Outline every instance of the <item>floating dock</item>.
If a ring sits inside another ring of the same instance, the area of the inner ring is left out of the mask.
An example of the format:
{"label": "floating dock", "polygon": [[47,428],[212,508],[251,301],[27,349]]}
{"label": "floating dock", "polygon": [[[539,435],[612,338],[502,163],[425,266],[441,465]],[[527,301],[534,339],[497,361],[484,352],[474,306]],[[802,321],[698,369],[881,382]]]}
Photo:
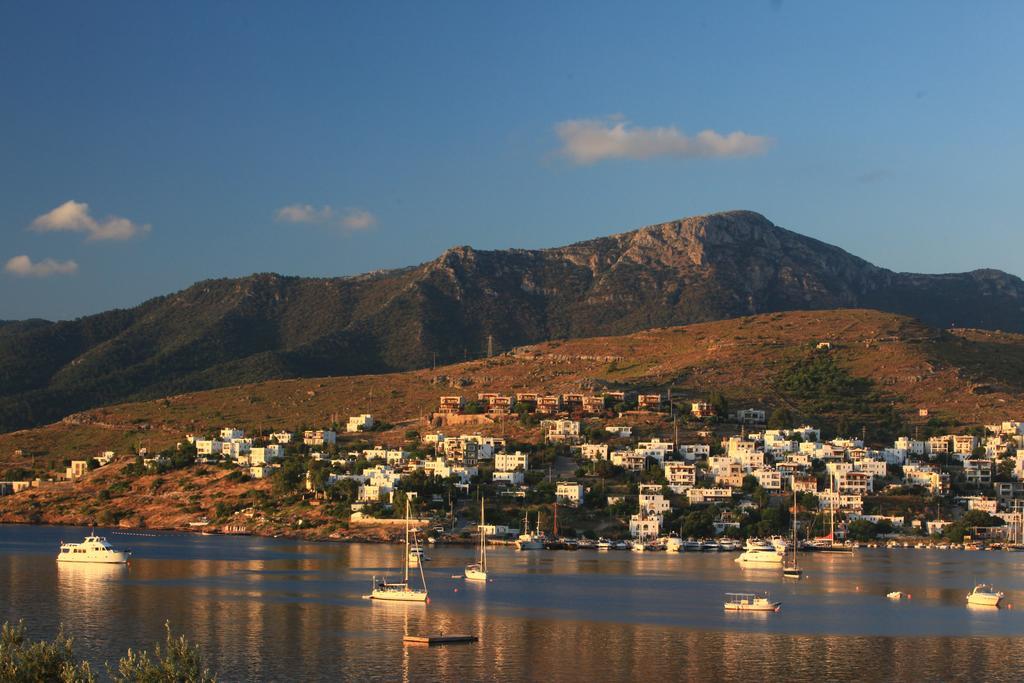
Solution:
{"label": "floating dock", "polygon": [[439,634],[437,635],[406,635],[402,638],[404,643],[416,644],[433,645],[453,643],[476,642],[480,639],[477,636],[456,634]]}

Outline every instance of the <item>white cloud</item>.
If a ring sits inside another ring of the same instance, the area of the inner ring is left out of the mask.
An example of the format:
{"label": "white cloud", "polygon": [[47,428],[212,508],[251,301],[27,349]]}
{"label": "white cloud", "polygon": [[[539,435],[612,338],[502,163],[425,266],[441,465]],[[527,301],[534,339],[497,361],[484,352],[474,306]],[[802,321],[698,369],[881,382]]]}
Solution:
{"label": "white cloud", "polygon": [[69,200],[49,212],[38,217],[31,223],[31,229],[40,232],[70,231],[87,233],[89,240],[125,240],[150,231],[150,224],[140,225],[126,218],[115,216],[109,216],[101,222],[91,217],[88,203]]}
{"label": "white cloud", "polygon": [[585,119],[567,120],[556,125],[555,130],[562,143],[560,153],[577,165],[588,165],[607,159],[645,159],[658,156],[682,158],[702,158],[748,156],[763,153],[773,143],[770,138],[736,131],[724,135],[712,130],[702,131],[693,136],[688,136],[674,127],[644,128],[634,127],[617,115],[606,120]]}
{"label": "white cloud", "polygon": [[21,277],[45,277],[53,275],[68,275],[76,273],[78,269],[77,263],[73,260],[59,261],[49,258],[34,263],[28,255],[19,255],[8,260],[4,268],[7,273]]}
{"label": "white cloud", "polygon": [[300,223],[322,225],[338,228],[345,231],[359,231],[368,230],[377,224],[377,217],[368,210],[352,207],[344,209],[340,215],[329,205],[318,207],[308,204],[293,204],[278,209],[274,218],[279,222],[298,224]]}
{"label": "white cloud", "polygon": [[276,214],[276,220],[280,222],[293,223],[325,223],[333,218],[334,212],[331,206],[325,205],[319,209],[309,204],[294,204],[280,208]]}
{"label": "white cloud", "polygon": [[347,209],[345,216],[342,220],[342,225],[346,228],[353,231],[359,231],[366,230],[374,226],[377,221],[376,217],[369,211],[355,208]]}

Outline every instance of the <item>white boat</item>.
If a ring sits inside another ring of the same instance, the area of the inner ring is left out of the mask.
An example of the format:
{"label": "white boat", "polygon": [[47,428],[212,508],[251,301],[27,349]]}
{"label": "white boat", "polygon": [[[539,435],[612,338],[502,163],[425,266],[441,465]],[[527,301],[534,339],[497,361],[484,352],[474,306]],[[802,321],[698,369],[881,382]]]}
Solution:
{"label": "white boat", "polygon": [[979,584],[974,587],[967,597],[967,603],[971,605],[994,606],[998,606],[1004,595],[1004,593],[996,591],[990,584]]}
{"label": "white boat", "polygon": [[598,550],[606,551],[612,549],[614,544],[610,540],[602,538],[597,541],[596,548]]}
{"label": "white boat", "polygon": [[379,581],[373,576],[373,586],[370,598],[375,600],[409,602],[421,602],[426,603],[428,599],[428,593],[421,563],[418,563],[422,585],[421,589],[412,588],[409,579],[410,557],[419,550],[417,537],[415,531],[410,532],[409,504],[407,500],[405,538],[406,548],[410,548],[410,536],[412,540],[411,549],[402,554],[405,559],[403,579],[401,582],[388,582],[386,577]]}
{"label": "white boat", "polygon": [[484,499],[481,497],[481,513],[479,531],[480,538],[479,545],[479,557],[476,563],[469,565],[465,568],[465,579],[472,581],[487,582],[487,577],[486,538],[484,528]]}
{"label": "white boat", "polygon": [[519,537],[515,543],[516,549],[521,551],[526,550],[544,550],[544,538],[539,534],[540,518],[538,512],[537,525],[537,532],[532,534],[529,530],[528,513],[525,513],[523,533]]}
{"label": "white boat", "polygon": [[677,537],[671,536],[673,537],[668,537],[665,541],[665,552],[676,553],[682,551],[683,541]]}
{"label": "white boat", "polygon": [[781,602],[771,600],[769,594],[765,593],[760,595],[752,593],[726,593],[726,600],[724,604],[724,609],[728,611],[742,611],[775,612],[779,610],[781,606]]}
{"label": "white boat", "polygon": [[111,546],[105,537],[101,537],[91,533],[80,543],[60,543],[60,551],[57,558],[57,562],[125,564],[129,561],[130,551],[117,550]]}
{"label": "white boat", "polygon": [[718,543],[722,551],[736,551],[740,550],[742,546],[737,540],[733,539],[723,539]]}
{"label": "white boat", "polygon": [[781,565],[783,561],[783,556],[778,553],[772,548],[755,548],[746,549],[735,561],[742,564],[759,565]]}
{"label": "white boat", "polygon": [[905,593],[901,591],[893,591],[886,594],[886,597],[891,600],[901,600],[905,598],[910,600],[910,594]]}
{"label": "white boat", "polygon": [[612,547],[616,550],[627,550],[630,548],[630,544],[624,540],[613,542]]}
{"label": "white boat", "polygon": [[789,541],[785,537],[779,536],[772,536],[769,541],[774,549],[781,554],[785,554],[785,552],[789,550]]}
{"label": "white boat", "polygon": [[748,538],[743,548],[745,551],[756,550],[775,551],[775,549],[771,542],[760,539],[752,538]]}
{"label": "white boat", "polygon": [[684,551],[695,552],[701,551],[701,542],[691,538],[684,541],[682,546]]}
{"label": "white boat", "polygon": [[414,568],[419,567],[422,562],[430,561],[432,559],[427,555],[426,555],[423,549],[418,547],[408,549],[410,567]]}

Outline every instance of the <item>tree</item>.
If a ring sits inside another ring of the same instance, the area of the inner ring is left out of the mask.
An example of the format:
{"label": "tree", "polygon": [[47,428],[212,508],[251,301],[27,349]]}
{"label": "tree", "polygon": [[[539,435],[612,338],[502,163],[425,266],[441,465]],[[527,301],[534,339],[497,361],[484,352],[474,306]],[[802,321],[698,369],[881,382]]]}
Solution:
{"label": "tree", "polygon": [[33,683],[37,681],[58,681],[62,683],[93,683],[95,679],[87,662],[76,662],[73,653],[73,638],[67,637],[61,629],[53,641],[44,641],[32,642],[26,636],[24,624],[20,622],[13,626],[5,622],[0,630],[0,680],[16,683]]}
{"label": "tree", "polygon": [[716,414],[719,418],[724,420],[728,417],[729,405],[725,395],[718,391],[713,391],[710,396],[708,402],[713,408]]}
{"label": "tree", "polygon": [[789,408],[781,407],[773,410],[768,422],[768,428],[773,429],[788,429],[793,427],[794,422],[792,414]]}
{"label": "tree", "polygon": [[168,622],[165,626],[166,634],[164,648],[155,643],[153,656],[146,651],[136,652],[130,649],[125,657],[119,661],[117,671],[112,671],[108,666],[108,674],[115,683],[134,683],[138,682],[173,683],[180,681],[192,683],[214,683],[217,679],[206,666],[200,648],[189,643],[185,636],[174,637]]}
{"label": "tree", "polygon": [[759,481],[757,477],[752,474],[746,474],[743,478],[741,487],[744,493],[751,494],[756,490],[759,485]]}

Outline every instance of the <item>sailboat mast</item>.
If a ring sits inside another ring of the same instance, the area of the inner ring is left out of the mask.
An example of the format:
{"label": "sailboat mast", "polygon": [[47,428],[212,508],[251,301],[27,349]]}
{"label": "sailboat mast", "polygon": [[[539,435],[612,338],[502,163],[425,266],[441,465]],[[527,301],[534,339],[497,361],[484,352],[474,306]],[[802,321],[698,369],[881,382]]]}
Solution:
{"label": "sailboat mast", "polygon": [[485,541],[484,518],[484,500],[482,497],[481,502],[481,510],[480,533],[480,562],[482,570],[486,572],[486,550]]}
{"label": "sailboat mast", "polygon": [[405,532],[405,545],[404,549],[405,553],[404,564],[404,581],[406,585],[408,585],[409,579],[409,570],[410,554],[411,550],[409,540],[409,504],[408,493],[406,496],[406,509]]}
{"label": "sailboat mast", "polygon": [[834,522],[836,490],[835,485],[834,474],[830,472],[830,493],[832,494],[830,497],[830,535],[829,537],[831,545],[835,543],[834,534]]}

